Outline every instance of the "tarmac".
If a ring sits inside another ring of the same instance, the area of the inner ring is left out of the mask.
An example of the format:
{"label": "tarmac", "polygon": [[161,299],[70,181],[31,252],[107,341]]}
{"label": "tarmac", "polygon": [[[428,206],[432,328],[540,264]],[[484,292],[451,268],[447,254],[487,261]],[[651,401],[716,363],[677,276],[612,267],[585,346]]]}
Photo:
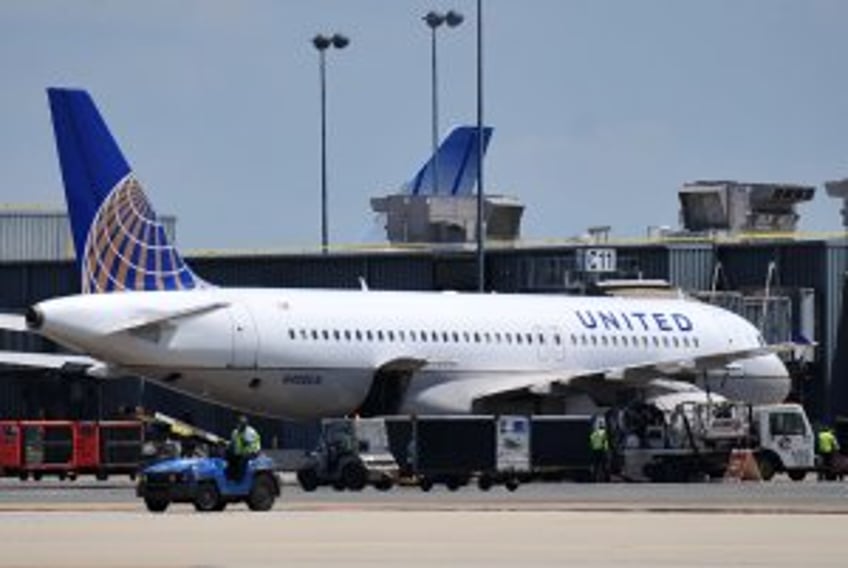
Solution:
{"label": "tarmac", "polygon": [[66,483],[44,481],[36,484],[0,480],[0,566],[128,567],[355,566],[564,566],[845,566],[848,562],[848,548],[842,540],[848,516],[848,483],[738,482],[690,484],[535,484],[522,486],[513,494],[500,487],[486,493],[469,486],[453,493],[438,487],[428,494],[414,488],[400,488],[384,493],[371,490],[356,493],[321,490],[307,494],[289,484],[272,512],[251,514],[243,505],[233,505],[221,513],[196,513],[191,506],[174,505],[164,514],[149,514],[134,496],[130,481]]}

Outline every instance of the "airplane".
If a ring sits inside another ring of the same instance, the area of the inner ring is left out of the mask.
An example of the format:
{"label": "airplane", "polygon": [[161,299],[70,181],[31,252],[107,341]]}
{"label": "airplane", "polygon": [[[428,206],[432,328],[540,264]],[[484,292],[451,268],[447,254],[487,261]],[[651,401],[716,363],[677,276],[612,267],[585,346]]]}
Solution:
{"label": "airplane", "polygon": [[193,396],[252,413],[292,420],[358,414],[505,412],[516,408],[572,410],[586,404],[605,405],[628,393],[660,404],[712,395],[692,382],[713,379],[717,393],[724,382],[751,385],[752,402],[780,402],[789,391],[789,376],[774,347],[766,344],[756,327],[736,314],[696,300],[515,294],[357,290],[219,288],[196,275],[168,239],[146,195],[87,91],[50,87],[48,96],[76,250],[82,293],[38,302],[21,315],[3,315],[0,328],[37,333],[72,351],[76,355],[3,352],[0,361],[9,364],[59,368],[70,364],[97,378],[136,375]]}

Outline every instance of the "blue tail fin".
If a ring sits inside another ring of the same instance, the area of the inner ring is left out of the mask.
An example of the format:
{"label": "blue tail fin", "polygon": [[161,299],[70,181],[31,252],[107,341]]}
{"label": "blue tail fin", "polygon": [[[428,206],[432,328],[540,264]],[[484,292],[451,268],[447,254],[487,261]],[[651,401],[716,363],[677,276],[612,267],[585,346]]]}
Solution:
{"label": "blue tail fin", "polygon": [[[432,156],[408,185],[407,190],[411,195],[448,195],[461,196],[470,195],[478,179],[478,163],[477,159],[478,139],[477,126],[460,126],[455,128],[441,144],[437,150],[438,166],[438,188],[434,191],[433,177],[434,161]],[[483,154],[484,156],[493,129],[489,127],[483,127]]]}
{"label": "blue tail fin", "polygon": [[123,290],[172,290],[197,288],[207,285],[194,274],[168,240],[164,230],[141,187],[89,95],[85,91],[51,87],[48,92],[56,143],[61,167],[76,252],[77,263],[82,277],[82,291],[87,294]]}

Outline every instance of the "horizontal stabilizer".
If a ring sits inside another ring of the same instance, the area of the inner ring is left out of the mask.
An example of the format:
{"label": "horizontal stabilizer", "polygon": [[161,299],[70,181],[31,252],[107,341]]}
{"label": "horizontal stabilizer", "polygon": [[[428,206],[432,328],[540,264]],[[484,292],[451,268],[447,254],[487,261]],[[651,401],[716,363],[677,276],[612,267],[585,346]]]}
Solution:
{"label": "horizontal stabilizer", "polygon": [[0,314],[0,329],[8,331],[19,332],[28,332],[24,316],[13,314]]}
{"label": "horizontal stabilizer", "polygon": [[213,302],[195,306],[193,306],[179,310],[168,312],[160,312],[152,313],[143,317],[133,319],[119,324],[109,329],[107,333],[112,334],[136,330],[153,325],[157,325],[176,320],[209,312],[230,306],[225,302]]}
{"label": "horizontal stabilizer", "polygon": [[0,365],[19,367],[23,367],[60,370],[72,368],[79,370],[102,365],[100,361],[87,356],[66,354],[21,352],[0,351]]}

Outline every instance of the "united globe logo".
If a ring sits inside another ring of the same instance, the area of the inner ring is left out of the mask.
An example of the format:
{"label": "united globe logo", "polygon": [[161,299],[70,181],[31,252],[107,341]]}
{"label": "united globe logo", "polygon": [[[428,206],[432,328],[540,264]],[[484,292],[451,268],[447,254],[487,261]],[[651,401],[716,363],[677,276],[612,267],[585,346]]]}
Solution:
{"label": "united globe logo", "polygon": [[193,289],[201,286],[202,281],[194,275],[168,240],[163,225],[159,221],[138,181],[130,174],[117,185],[101,205],[90,227],[82,263],[82,293],[97,293],[128,290],[172,290]]}

